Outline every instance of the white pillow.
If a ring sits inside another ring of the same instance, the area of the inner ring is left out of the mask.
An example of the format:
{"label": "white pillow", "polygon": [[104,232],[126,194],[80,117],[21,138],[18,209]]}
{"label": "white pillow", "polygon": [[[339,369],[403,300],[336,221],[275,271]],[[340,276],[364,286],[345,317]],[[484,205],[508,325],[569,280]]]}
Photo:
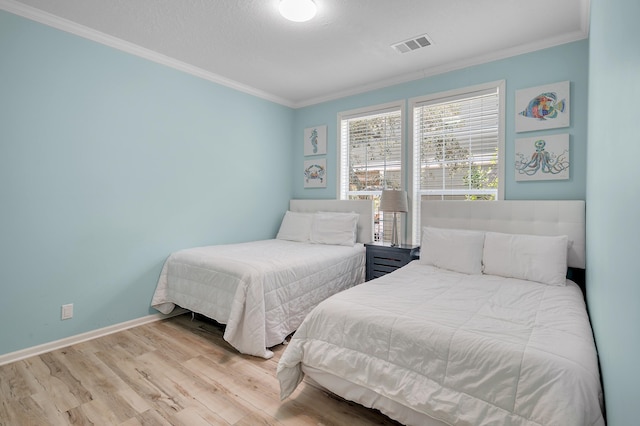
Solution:
{"label": "white pillow", "polygon": [[323,244],[353,246],[355,244],[357,235],[357,225],[359,214],[354,213],[319,212],[315,214],[311,229],[310,242],[318,244]]}
{"label": "white pillow", "polygon": [[566,286],[568,236],[541,236],[487,232],[485,238],[483,257],[484,273],[488,274],[534,281],[549,285]]}
{"label": "white pillow", "polygon": [[467,230],[436,228],[432,227],[423,227],[419,263],[467,274],[482,274],[482,261],[484,238],[484,232]]}
{"label": "white pillow", "polygon": [[311,229],[314,216],[314,213],[306,213],[287,211],[284,216],[278,233],[276,237],[277,239],[301,242],[308,242],[310,237]]}

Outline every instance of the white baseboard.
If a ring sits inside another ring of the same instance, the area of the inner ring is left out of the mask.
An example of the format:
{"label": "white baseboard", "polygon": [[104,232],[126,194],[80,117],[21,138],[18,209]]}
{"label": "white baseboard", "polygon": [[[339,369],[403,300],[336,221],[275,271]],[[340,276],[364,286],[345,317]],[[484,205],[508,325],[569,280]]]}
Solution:
{"label": "white baseboard", "polygon": [[5,354],[0,356],[0,366],[65,347],[111,334],[138,326],[179,315],[189,311],[181,308],[177,308],[171,313],[166,315],[158,313],[95,330],[83,333],[40,345]]}

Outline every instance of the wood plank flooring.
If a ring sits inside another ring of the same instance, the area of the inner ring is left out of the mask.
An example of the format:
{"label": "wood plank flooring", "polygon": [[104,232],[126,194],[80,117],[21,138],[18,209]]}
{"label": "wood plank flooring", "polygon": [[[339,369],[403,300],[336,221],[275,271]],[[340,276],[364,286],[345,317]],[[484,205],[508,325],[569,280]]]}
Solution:
{"label": "wood plank flooring", "polygon": [[281,345],[273,348],[275,355],[269,360],[239,354],[223,340],[221,327],[211,322],[186,314],[148,324],[9,364],[0,367],[0,425],[156,425],[399,425],[382,414],[334,396],[304,381],[291,397],[284,401],[279,401],[279,385],[275,375],[278,361],[285,347]]}

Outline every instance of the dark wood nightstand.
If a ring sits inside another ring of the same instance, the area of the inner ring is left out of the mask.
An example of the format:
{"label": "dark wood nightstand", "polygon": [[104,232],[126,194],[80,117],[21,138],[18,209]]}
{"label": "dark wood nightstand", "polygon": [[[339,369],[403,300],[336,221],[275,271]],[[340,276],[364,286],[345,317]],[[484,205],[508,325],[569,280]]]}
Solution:
{"label": "dark wood nightstand", "polygon": [[413,260],[419,257],[419,245],[401,245],[393,247],[388,244],[379,243],[369,243],[365,244],[366,250],[366,279],[367,281],[384,275],[404,266]]}

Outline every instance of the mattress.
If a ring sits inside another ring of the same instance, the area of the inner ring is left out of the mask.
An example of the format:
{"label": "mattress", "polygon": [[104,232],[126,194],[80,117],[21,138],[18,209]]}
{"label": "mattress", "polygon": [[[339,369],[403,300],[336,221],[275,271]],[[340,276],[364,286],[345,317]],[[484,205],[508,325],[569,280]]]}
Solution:
{"label": "mattress", "polygon": [[[533,282],[487,275],[464,275],[413,262],[399,270],[336,295],[319,304],[298,329],[280,359],[277,372],[283,399],[290,395],[304,376],[303,370],[321,372],[353,384],[355,401],[378,409],[393,418],[409,423],[416,413],[448,424],[463,425],[491,424],[510,425],[603,425],[602,396],[595,346],[581,291],[574,283],[567,281],[567,286],[551,286]],[[404,405],[413,415],[405,417],[395,409],[390,412],[380,400],[392,400],[395,407]]]}
{"label": "mattress", "polygon": [[230,344],[243,353],[268,358],[273,355],[268,348],[280,343],[300,325],[304,318],[319,302],[336,293],[364,281],[365,265],[365,249],[361,243],[352,247],[304,243],[273,239],[236,244],[191,248],[172,253],[165,262],[152,301],[152,306],[164,314],[170,313],[176,305],[204,315],[226,325],[224,337]]}

